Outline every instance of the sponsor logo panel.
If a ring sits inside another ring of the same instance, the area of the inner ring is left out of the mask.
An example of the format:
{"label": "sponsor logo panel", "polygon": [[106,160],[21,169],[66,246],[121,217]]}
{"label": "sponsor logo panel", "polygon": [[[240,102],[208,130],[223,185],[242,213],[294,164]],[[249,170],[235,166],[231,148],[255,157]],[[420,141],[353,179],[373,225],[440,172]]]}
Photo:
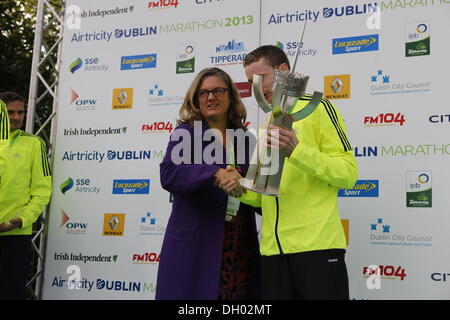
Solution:
{"label": "sponsor logo panel", "polygon": [[362,52],[375,51],[379,50],[379,34],[371,34],[373,35],[356,36],[352,37],[340,38],[336,38],[332,40],[332,55],[340,54],[344,54]]}
{"label": "sponsor logo panel", "polygon": [[407,207],[432,207],[432,171],[407,171],[407,177],[406,190]]}
{"label": "sponsor logo panel", "polygon": [[358,180],[355,185],[352,189],[339,189],[338,193],[338,197],[378,197],[379,195],[379,181],[377,180]]}
{"label": "sponsor logo panel", "polygon": [[152,68],[156,68],[157,62],[157,54],[146,54],[142,55],[126,56],[121,57],[121,70],[132,70],[141,69]]}
{"label": "sponsor logo panel", "polygon": [[343,75],[332,75],[324,77],[324,92],[325,98],[330,99],[350,99],[350,74],[345,74]]}
{"label": "sponsor logo panel", "polygon": [[128,195],[129,194],[150,194],[150,179],[114,179],[113,182],[112,194]]}

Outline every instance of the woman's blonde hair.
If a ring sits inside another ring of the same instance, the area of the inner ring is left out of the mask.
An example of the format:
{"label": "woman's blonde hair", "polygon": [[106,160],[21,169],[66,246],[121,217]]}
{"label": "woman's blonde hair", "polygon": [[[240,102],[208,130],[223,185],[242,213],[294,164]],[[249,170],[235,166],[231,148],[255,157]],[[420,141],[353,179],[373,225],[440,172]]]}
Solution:
{"label": "woman's blonde hair", "polygon": [[230,76],[224,71],[218,68],[205,68],[200,72],[198,74],[191,84],[187,92],[179,112],[180,117],[177,121],[179,125],[188,123],[192,126],[194,125],[194,121],[199,121],[203,119],[200,110],[198,92],[202,83],[207,77],[214,76],[218,77],[227,85],[230,102],[227,127],[230,127],[236,129],[240,128],[245,129],[244,125],[246,120],[247,113],[245,107],[241,101],[239,93]]}

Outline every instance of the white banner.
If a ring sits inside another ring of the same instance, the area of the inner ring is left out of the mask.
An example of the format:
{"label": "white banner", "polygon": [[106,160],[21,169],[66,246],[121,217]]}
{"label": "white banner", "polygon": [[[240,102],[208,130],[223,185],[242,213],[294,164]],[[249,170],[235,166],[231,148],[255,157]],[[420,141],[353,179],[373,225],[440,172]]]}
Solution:
{"label": "white banner", "polygon": [[[154,299],[158,261],[166,224],[171,211],[170,194],[161,188],[159,177],[159,164],[164,154],[170,134],[175,127],[179,109],[189,86],[197,73],[206,67],[217,66],[228,72],[236,83],[247,81],[241,62],[246,54],[259,45],[259,1],[229,0],[217,2],[188,0],[148,1],[73,1],[68,2],[69,7],[64,36],[60,77],[60,100],[54,160],[54,187],[51,205],[43,293],[43,299]],[[242,92],[246,105],[253,104],[250,92]],[[254,126],[256,111],[250,109],[248,120]]]}
{"label": "white banner", "polygon": [[353,190],[340,190],[340,208],[349,243],[346,257],[352,299],[448,299],[450,295],[450,284],[447,280],[450,261],[448,231],[450,225],[448,189],[444,186],[450,177],[448,166],[450,151],[449,130],[450,118],[446,101],[444,70],[450,69],[448,54],[450,50],[447,31],[450,27],[450,1],[419,2],[393,1],[349,1],[345,2],[327,1],[288,1],[276,2],[263,0],[261,22],[262,44],[280,45],[291,57],[296,51],[303,22],[307,21],[306,32],[303,40],[297,71],[310,75],[308,91],[322,91],[339,109],[344,117],[350,142],[354,149],[359,168],[359,179]]}
{"label": "white banner", "polygon": [[[450,257],[447,230],[450,225],[448,210],[450,203],[445,184],[450,178],[447,166],[450,153],[449,129],[450,117],[445,97],[446,85],[444,70],[450,70],[448,32],[450,25],[450,0],[415,2],[387,0],[379,1],[311,1],[225,0],[93,1],[73,0],[68,3],[60,77],[58,127],[54,157],[54,187],[51,205],[43,293],[43,299],[154,299],[159,255],[166,224],[171,210],[170,195],[161,188],[159,181],[159,163],[163,157],[170,133],[175,127],[179,108],[189,85],[197,73],[205,67],[217,66],[230,73],[235,82],[246,82],[242,64],[243,56],[261,44],[272,44],[283,48],[292,61],[297,48],[303,23],[307,23],[296,71],[310,75],[307,92],[321,91],[334,103],[344,116],[347,132],[359,165],[359,180],[353,189],[339,191],[341,215],[348,239],[347,262],[351,299],[448,299],[450,295]],[[242,83],[251,128],[257,129],[257,105]]]}

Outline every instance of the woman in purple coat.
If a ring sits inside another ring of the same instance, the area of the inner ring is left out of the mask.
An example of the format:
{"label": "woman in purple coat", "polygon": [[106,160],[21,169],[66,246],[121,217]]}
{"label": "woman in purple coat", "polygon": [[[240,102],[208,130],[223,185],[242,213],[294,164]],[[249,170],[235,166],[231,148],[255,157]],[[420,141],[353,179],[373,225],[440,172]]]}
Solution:
{"label": "woman in purple coat", "polygon": [[235,185],[236,174],[227,169],[227,164],[232,163],[243,177],[246,173],[254,141],[245,140],[245,155],[239,154],[244,149],[242,145],[236,145],[237,138],[227,138],[228,129],[240,129],[242,134],[245,130],[246,111],[235,86],[228,74],[217,68],[207,68],[200,72],[191,84],[180,110],[179,126],[172,133],[165,156],[160,166],[161,183],[164,189],[173,194],[173,207],[168,223],[162,247],[157,280],[156,299],[201,300],[232,299],[258,299],[260,278],[259,251],[255,221],[255,209],[242,203],[237,205],[233,198],[227,195]]}

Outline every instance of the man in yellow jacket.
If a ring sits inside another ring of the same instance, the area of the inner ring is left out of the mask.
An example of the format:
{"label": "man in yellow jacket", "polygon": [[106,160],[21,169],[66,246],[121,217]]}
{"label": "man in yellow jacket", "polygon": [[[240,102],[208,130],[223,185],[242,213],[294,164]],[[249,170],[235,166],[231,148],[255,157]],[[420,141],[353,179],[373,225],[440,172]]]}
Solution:
{"label": "man in yellow jacket", "polygon": [[0,93],[0,223],[0,299],[24,299],[26,279],[31,253],[31,242],[32,226],[50,200],[51,192],[51,174],[49,164],[47,160],[45,142],[38,137],[19,130],[22,126],[25,114],[23,98],[12,92]]}
{"label": "man in yellow jacket", "polygon": [[[277,147],[286,157],[278,197],[267,196],[248,191],[240,198],[243,203],[262,208],[262,235],[260,249],[262,255],[263,299],[349,299],[347,270],[344,259],[345,255],[346,241],[339,213],[337,198],[338,188],[352,188],[357,179],[358,169],[352,149],[346,135],[346,131],[342,117],[336,107],[326,99],[322,99],[317,108],[309,117],[294,123],[292,130],[275,127],[269,128],[279,130],[277,135],[275,131],[268,131],[268,146]],[[244,66],[248,81],[252,82],[254,73],[263,76],[263,92],[268,102],[272,100],[272,79],[275,69],[290,70],[289,61],[284,51],[277,47],[268,45],[259,47],[246,56]],[[304,95],[293,108],[292,113],[299,111],[311,100],[311,95]]]}

